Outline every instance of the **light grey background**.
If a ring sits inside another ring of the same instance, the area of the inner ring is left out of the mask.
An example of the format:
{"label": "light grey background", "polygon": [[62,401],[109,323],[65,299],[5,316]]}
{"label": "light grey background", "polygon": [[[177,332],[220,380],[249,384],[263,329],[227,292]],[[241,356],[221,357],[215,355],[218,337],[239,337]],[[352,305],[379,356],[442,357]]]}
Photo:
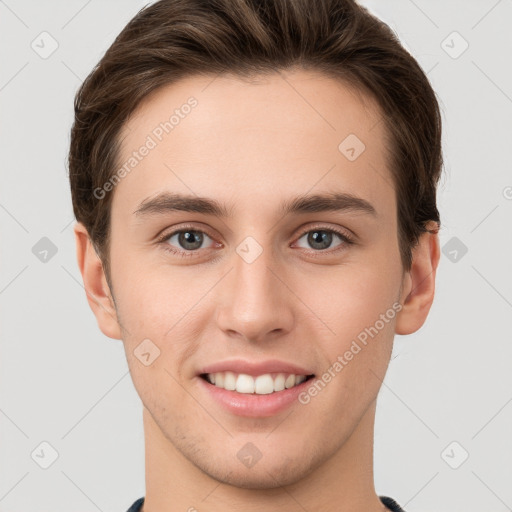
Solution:
{"label": "light grey background", "polygon": [[[121,342],[103,337],[87,304],[75,258],[72,224],[73,220],[66,165],[75,90],[127,22],[147,1],[26,1],[0,0],[0,141],[1,147],[0,214],[0,512],[123,511],[144,492],[144,455],[141,404],[130,379]],[[362,3],[389,24],[423,67],[438,95],[443,113],[445,172],[438,195],[443,227],[440,235],[443,252],[438,272],[436,298],[425,326],[412,336],[396,336],[393,357],[379,397],[375,441],[375,478],[377,493],[394,497],[408,512],[499,512],[512,510],[512,279],[510,270],[512,247],[512,70],[512,4],[510,0],[455,1],[397,0],[382,2],[366,0]],[[43,236],[49,238],[58,251],[43,263],[32,251]],[[51,462],[52,450],[41,442],[49,443],[59,456],[46,470],[40,466]],[[54,38],[59,47],[45,59],[39,53],[50,50]]]}

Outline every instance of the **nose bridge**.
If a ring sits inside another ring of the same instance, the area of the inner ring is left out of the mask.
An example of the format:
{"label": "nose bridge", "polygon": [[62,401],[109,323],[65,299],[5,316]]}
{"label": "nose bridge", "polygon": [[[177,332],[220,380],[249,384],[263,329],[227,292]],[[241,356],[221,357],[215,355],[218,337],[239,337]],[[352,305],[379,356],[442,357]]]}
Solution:
{"label": "nose bridge", "polygon": [[238,289],[249,303],[262,300],[266,303],[270,302],[271,298],[272,282],[275,278],[270,269],[274,266],[272,251],[268,245],[264,248],[252,237],[247,237],[244,241],[239,244],[236,249],[236,256],[234,256],[234,267],[233,278],[238,284]]}
{"label": "nose bridge", "polygon": [[235,249],[233,256],[233,268],[229,275],[225,290],[228,295],[223,302],[223,306],[219,316],[220,327],[225,330],[235,331],[250,340],[260,339],[272,331],[289,329],[288,323],[291,317],[286,298],[286,289],[275,275],[275,269],[279,266],[270,247],[262,245],[252,237],[246,237]]}

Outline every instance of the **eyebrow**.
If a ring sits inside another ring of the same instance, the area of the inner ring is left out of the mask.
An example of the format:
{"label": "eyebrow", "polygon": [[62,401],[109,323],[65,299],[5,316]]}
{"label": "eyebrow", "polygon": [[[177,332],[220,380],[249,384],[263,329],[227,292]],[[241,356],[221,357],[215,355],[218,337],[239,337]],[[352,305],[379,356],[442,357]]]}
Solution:
{"label": "eyebrow", "polygon": [[[192,212],[215,216],[221,218],[232,218],[233,206],[229,208],[216,200],[209,198],[165,192],[154,197],[145,199],[133,213],[139,217],[163,214],[174,211]],[[325,212],[329,211],[355,213],[361,213],[377,217],[378,215],[373,205],[365,199],[346,193],[324,193],[312,195],[296,197],[281,204],[280,210],[283,215],[293,214]]]}

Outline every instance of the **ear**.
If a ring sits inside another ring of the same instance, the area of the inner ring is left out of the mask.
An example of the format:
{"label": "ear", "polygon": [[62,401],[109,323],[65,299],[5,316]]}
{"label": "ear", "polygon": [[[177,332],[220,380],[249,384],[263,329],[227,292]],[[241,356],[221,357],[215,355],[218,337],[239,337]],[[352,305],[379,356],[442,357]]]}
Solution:
{"label": "ear", "polygon": [[121,339],[121,329],[118,321],[113,299],[104,272],[102,263],[94,248],[87,231],[82,223],[77,223],[74,228],[78,266],[82,275],[85,291],[89,305],[95,316],[100,330],[107,336],[114,339]]}
{"label": "ear", "polygon": [[395,326],[396,334],[405,335],[414,333],[423,325],[427,317],[434,298],[436,272],[440,256],[440,245],[438,233],[438,224],[434,222],[426,226],[430,231],[421,234],[417,245],[413,250],[413,259],[410,271],[404,275],[402,293],[399,301],[403,307],[398,314]]}

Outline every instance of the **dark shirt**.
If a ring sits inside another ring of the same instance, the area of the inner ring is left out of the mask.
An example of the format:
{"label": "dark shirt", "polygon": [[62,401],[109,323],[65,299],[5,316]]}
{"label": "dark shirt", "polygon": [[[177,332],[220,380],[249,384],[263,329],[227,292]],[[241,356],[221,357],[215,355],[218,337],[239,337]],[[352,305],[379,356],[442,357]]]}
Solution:
{"label": "dark shirt", "polygon": [[[393,499],[385,496],[378,496],[382,502],[390,511],[395,512],[405,512]],[[131,507],[129,508],[127,512],[140,512],[140,510],[144,501],[144,496],[135,501]]]}

